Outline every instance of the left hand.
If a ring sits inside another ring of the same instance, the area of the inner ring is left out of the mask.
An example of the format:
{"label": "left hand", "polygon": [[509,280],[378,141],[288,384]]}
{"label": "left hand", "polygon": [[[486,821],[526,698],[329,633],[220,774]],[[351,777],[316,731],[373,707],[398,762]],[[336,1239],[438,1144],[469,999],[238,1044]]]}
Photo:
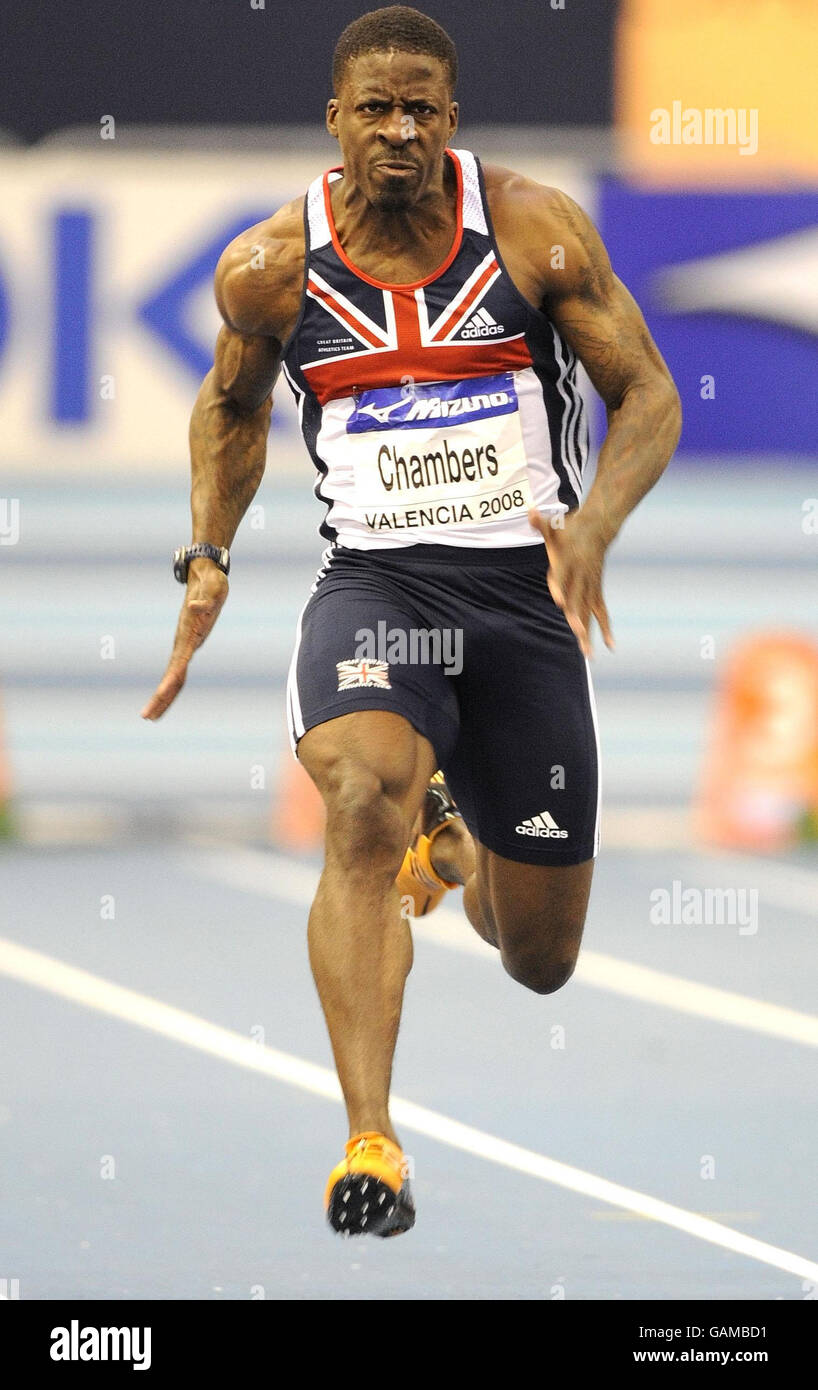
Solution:
{"label": "left hand", "polygon": [[602,575],[606,542],[590,517],[584,517],[582,509],[560,519],[561,525],[555,526],[532,507],[528,512],[530,524],[543,536],[548,557],[548,585],[554,601],[563,612],[585,657],[593,656],[589,633],[592,616],[596,618],[606,646],[613,651],[614,643],[609,617],[602,593]]}

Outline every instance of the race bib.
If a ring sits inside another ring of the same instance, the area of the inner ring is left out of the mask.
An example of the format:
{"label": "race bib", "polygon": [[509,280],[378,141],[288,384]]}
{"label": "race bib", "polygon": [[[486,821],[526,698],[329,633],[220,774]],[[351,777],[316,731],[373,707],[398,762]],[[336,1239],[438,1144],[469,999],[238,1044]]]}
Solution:
{"label": "race bib", "polygon": [[342,472],[347,482],[341,491],[343,511],[371,534],[430,528],[473,528],[524,513],[533,505],[513,372],[467,380],[371,389],[346,402],[347,415],[335,438],[344,451]]}

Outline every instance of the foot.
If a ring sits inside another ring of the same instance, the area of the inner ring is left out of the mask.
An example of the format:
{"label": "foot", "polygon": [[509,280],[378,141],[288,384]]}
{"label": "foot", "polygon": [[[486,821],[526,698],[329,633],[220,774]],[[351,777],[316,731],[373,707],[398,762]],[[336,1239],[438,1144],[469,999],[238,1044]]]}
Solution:
{"label": "foot", "polygon": [[406,1232],[415,1224],[415,1211],[409,1183],[405,1175],[406,1162],[399,1146],[383,1134],[365,1131],[346,1142],[346,1158],[330,1173],[325,1196],[325,1204],[329,1223],[335,1231],[346,1236],[368,1234],[389,1237]]}
{"label": "foot", "polygon": [[[444,878],[432,862],[433,846],[440,835],[458,823],[462,826],[462,817],[455,804],[447,787],[443,773],[438,771],[433,776],[427,788],[423,805],[413,828],[413,837],[395,882],[402,899],[411,900],[410,915],[416,917],[427,915],[438,905],[448,890],[460,886],[460,880]],[[441,867],[447,866],[448,855],[442,855]]]}

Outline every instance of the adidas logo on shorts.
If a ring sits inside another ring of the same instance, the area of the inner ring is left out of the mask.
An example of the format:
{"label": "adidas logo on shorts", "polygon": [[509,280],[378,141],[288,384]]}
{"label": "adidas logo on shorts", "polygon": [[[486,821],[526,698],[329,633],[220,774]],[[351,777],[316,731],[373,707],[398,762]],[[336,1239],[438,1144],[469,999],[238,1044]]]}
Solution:
{"label": "adidas logo on shorts", "polygon": [[534,837],[549,838],[568,838],[568,831],[559,828],[550,813],[545,811],[529,819],[524,820],[515,827],[516,833]]}
{"label": "adidas logo on shorts", "polygon": [[504,325],[498,323],[488,312],[485,308],[479,308],[461,331],[460,337],[468,339],[499,335],[505,331]]}

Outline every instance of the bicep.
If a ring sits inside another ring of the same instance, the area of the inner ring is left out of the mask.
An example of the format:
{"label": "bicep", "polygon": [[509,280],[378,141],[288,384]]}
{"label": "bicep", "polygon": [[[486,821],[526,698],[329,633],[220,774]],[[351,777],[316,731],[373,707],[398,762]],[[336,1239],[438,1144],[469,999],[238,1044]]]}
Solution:
{"label": "bicep", "polygon": [[606,249],[592,222],[579,207],[563,195],[559,210],[565,244],[564,269],[552,272],[543,307],[562,336],[574,350],[585,368],[595,388],[610,408],[616,408],[629,388],[662,377],[669,380],[668,370],[651,336],[639,307],[627,288],[613,272]]}
{"label": "bicep", "polygon": [[628,390],[636,385],[647,383],[658,376],[669,378],[667,368],[651,336],[638,305],[624,284],[611,274],[609,284],[604,284],[599,292],[592,295],[576,294],[560,300],[549,309],[549,314],[561,335],[576,352],[596,390],[610,408],[616,408]]}
{"label": "bicep", "polygon": [[214,379],[220,397],[242,413],[258,409],[269,397],[281,367],[282,339],[286,337],[300,302],[300,280],[291,273],[289,260],[282,253],[288,249],[288,244],[271,237],[268,224],[258,224],[234,240],[221,255],[215,274],[214,293],[223,322],[217,341],[214,365]]}

